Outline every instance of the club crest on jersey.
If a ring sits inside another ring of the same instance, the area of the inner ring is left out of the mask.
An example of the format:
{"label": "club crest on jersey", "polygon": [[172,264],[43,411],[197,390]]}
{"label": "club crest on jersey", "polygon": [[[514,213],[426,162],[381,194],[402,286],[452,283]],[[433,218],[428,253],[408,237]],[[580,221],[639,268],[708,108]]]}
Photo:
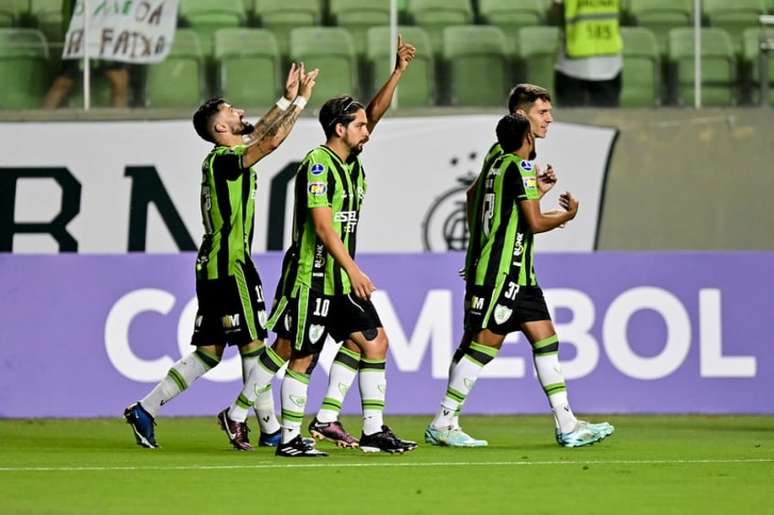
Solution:
{"label": "club crest on jersey", "polygon": [[312,324],[309,328],[309,339],[312,344],[316,343],[322,335],[324,331],[324,326],[316,324]]}
{"label": "club crest on jersey", "polygon": [[327,185],[322,182],[311,182],[308,186],[308,190],[309,194],[316,196],[320,196],[327,193]]}
{"label": "club crest on jersey", "polygon": [[512,309],[505,307],[507,306],[497,304],[494,310],[494,319],[497,324],[501,325],[505,322],[511,317],[512,313]]}
{"label": "club crest on jersey", "polygon": [[531,162],[524,160],[523,159],[520,163],[521,168],[525,171],[532,171],[533,167],[533,165]]}
{"label": "club crest on jersey", "polygon": [[267,314],[265,310],[259,310],[257,313],[258,321],[261,328],[265,328],[266,327],[267,319]]}
{"label": "club crest on jersey", "polygon": [[322,175],[325,171],[325,167],[324,165],[320,163],[315,163],[311,168],[311,175],[316,176]]}
{"label": "club crest on jersey", "polygon": [[292,402],[297,406],[301,408],[305,407],[306,401],[306,397],[304,396],[290,395],[289,397]]}

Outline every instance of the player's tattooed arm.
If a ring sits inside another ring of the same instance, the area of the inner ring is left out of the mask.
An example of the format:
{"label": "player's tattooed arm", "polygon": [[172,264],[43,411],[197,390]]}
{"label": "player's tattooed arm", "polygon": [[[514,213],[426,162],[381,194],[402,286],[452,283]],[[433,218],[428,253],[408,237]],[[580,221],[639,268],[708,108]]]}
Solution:
{"label": "player's tattooed arm", "polygon": [[[287,111],[280,108],[276,103],[271,108],[256,124],[252,133],[247,136],[247,144],[253,144],[258,142],[267,132]],[[300,67],[293,62],[288,73],[284,89],[283,97],[286,102],[292,102],[296,97],[298,93],[300,81]]]}
{"label": "player's tattooed arm", "polygon": [[376,125],[383,116],[392,103],[395,90],[401,78],[403,73],[416,55],[416,48],[412,45],[403,41],[402,37],[399,33],[395,67],[389,78],[367,106],[366,111],[369,132],[373,132]]}
{"label": "player's tattooed arm", "polygon": [[[298,78],[298,84],[294,92],[298,92],[296,98],[287,110],[283,111],[275,121],[258,135],[247,143],[248,149],[243,159],[243,166],[247,167],[252,165],[273,151],[287,138],[311,95],[314,87],[319,70],[316,69],[306,74],[303,63],[299,67],[297,72]],[[299,102],[299,98],[304,100]]]}

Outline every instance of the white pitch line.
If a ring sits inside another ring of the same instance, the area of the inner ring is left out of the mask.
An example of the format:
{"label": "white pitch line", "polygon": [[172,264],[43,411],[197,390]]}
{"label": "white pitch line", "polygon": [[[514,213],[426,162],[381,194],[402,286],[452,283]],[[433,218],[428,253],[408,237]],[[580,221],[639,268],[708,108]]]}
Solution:
{"label": "white pitch line", "polygon": [[665,459],[663,460],[595,460],[574,461],[562,460],[540,461],[506,461],[484,462],[403,462],[351,463],[293,463],[260,462],[249,465],[201,465],[165,466],[91,466],[69,467],[0,467],[0,472],[67,472],[90,471],[158,471],[203,470],[260,469],[368,468],[391,467],[460,467],[481,466],[485,467],[516,466],[586,465],[686,465],[709,464],[741,464],[774,463],[774,459]]}

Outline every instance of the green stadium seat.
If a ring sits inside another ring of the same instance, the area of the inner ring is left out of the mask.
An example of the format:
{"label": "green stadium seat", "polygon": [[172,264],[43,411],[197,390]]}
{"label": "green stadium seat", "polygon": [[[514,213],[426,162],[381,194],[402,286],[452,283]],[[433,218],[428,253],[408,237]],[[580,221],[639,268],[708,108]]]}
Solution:
{"label": "green stadium seat", "polygon": [[41,32],[34,29],[12,28],[0,28],[0,92],[0,109],[35,109],[40,107],[50,82],[48,63],[48,51],[45,39]]}
{"label": "green stadium seat", "polygon": [[289,52],[289,37],[291,29],[302,27],[313,27],[321,24],[322,18],[322,12],[319,0],[255,0],[255,11],[254,15],[262,27],[272,31],[277,41],[281,56],[287,56]]}
{"label": "green stadium seat", "polygon": [[62,0],[30,0],[29,7],[29,13],[26,15],[31,19],[27,22],[37,28],[44,34],[49,45],[56,48],[51,51],[60,57],[66,29],[63,24],[63,9]]}
{"label": "green stadium seat", "polygon": [[474,20],[474,15],[470,0],[410,0],[408,14],[415,24],[420,26],[428,32],[435,55],[440,55],[443,51],[443,31],[447,26],[472,24]]}
{"label": "green stadium seat", "polygon": [[307,71],[319,67],[321,76],[317,82],[311,102],[315,107],[319,107],[330,98],[342,95],[350,95],[357,96],[355,89],[356,66],[355,53],[351,36],[346,29],[338,27],[303,27],[290,30],[290,60],[297,62],[304,61]]}
{"label": "green stadium seat", "polygon": [[[734,101],[733,87],[735,83],[735,61],[733,47],[728,33],[722,29],[709,27],[702,30],[702,105],[732,105]],[[675,81],[678,103],[682,105],[693,105],[694,99],[694,31],[689,27],[670,30],[669,39],[669,60],[674,70],[673,80]]]}
{"label": "green stadium seat", "polygon": [[212,57],[214,46],[214,33],[218,30],[224,28],[246,26],[246,15],[243,0],[180,0],[179,9],[179,16],[184,26],[194,29],[198,34],[203,55],[207,58]]}
{"label": "green stadium seat", "polygon": [[731,3],[727,0],[703,0],[703,12],[710,26],[725,29],[731,37],[737,54],[741,55],[743,50],[742,36],[745,29],[759,25],[759,16],[767,11],[764,0],[735,0]]}
{"label": "green stadium seat", "polygon": [[[412,62],[401,80],[398,90],[398,107],[404,107],[428,106],[433,104],[434,90],[434,60],[429,36],[421,27],[401,26],[399,30],[405,40],[415,46],[417,50],[416,58]],[[386,80],[394,65],[394,56],[391,52],[390,27],[375,27],[368,30],[367,37],[368,44],[366,58],[370,68],[370,83],[368,87],[369,94],[374,94]]]}
{"label": "green stadium seat", "polygon": [[389,25],[390,21],[389,2],[382,0],[330,0],[330,10],[331,16],[336,25],[347,29],[353,37],[356,53],[363,56],[366,52],[367,32],[370,27]]}
{"label": "green stadium seat", "polygon": [[522,77],[524,82],[535,84],[554,92],[554,66],[556,62],[560,41],[560,33],[558,27],[537,26],[535,27],[523,27],[519,32],[515,53],[516,59],[523,68],[524,72]]}
{"label": "green stadium seat", "polygon": [[218,68],[219,93],[235,106],[270,106],[277,100],[280,92],[280,57],[275,37],[270,31],[263,29],[252,29],[233,28],[229,29],[221,29],[215,33],[215,58]]}
{"label": "green stadium seat", "polygon": [[508,57],[506,39],[502,31],[498,27],[467,25],[447,27],[443,32],[444,58],[449,71],[451,105],[502,105],[505,92],[508,86],[507,67]]}
{"label": "green stadium seat", "polygon": [[[750,83],[752,90],[752,100],[756,103],[760,102],[760,83],[761,79],[760,70],[760,53],[761,55],[760,43],[761,29],[756,27],[747,29],[743,32],[743,49],[742,58],[746,68],[749,72]],[[768,101],[770,105],[774,105],[774,55],[770,54],[768,61],[769,98]],[[770,29],[770,32],[774,32],[774,30]]]}
{"label": "green stadium seat", "polygon": [[649,30],[643,27],[621,27],[621,34],[623,41],[623,57],[624,61],[622,79],[623,85],[619,104],[624,107],[642,107],[658,105],[660,85],[659,78],[660,62],[658,45],[654,34]]}
{"label": "green stadium seat", "polygon": [[546,18],[546,3],[542,0],[479,0],[479,12],[482,18],[487,24],[494,25],[499,25],[505,23],[518,27],[540,25],[545,24]]}
{"label": "green stadium seat", "polygon": [[177,29],[172,47],[169,54],[165,60],[158,64],[148,65],[145,87],[145,104],[149,107],[187,108],[193,109],[202,101],[205,94],[205,76],[204,59],[198,34],[193,29]]}
{"label": "green stadium seat", "polygon": [[16,25],[20,13],[18,12],[16,0],[0,0],[0,28],[12,27]]}
{"label": "green stadium seat", "polygon": [[479,0],[479,11],[482,19],[486,24],[499,27],[511,41],[509,48],[514,51],[518,35],[518,29],[528,26],[544,25],[546,21],[546,9],[543,0]]}
{"label": "green stadium seat", "polygon": [[655,34],[662,55],[666,55],[668,48],[669,31],[675,28],[692,26],[692,0],[629,0],[628,15],[633,25],[645,27],[651,30]]}

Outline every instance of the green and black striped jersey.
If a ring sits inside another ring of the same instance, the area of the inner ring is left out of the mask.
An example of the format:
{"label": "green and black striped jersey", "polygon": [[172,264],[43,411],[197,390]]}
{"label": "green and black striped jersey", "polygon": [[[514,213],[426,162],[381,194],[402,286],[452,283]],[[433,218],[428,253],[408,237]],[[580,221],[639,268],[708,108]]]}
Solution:
{"label": "green and black striped jersey", "polygon": [[486,173],[490,168],[493,163],[500,157],[504,154],[502,148],[498,142],[495,142],[490,148],[484,160],[481,172],[479,173],[482,175]]}
{"label": "green and black striped jersey", "polygon": [[466,258],[466,275],[468,283],[478,285],[495,285],[506,277],[520,285],[537,285],[534,269],[533,235],[519,207],[519,202],[523,200],[536,200],[540,198],[535,170],[532,163],[513,154],[504,154],[493,161],[480,177],[474,197],[474,211]]}
{"label": "green and black striped jersey", "polygon": [[250,167],[243,167],[242,158],[248,149],[245,145],[238,145],[233,147],[217,146],[207,155],[202,164],[201,207],[204,234],[197,258],[196,271],[198,279],[220,279],[232,275],[238,263],[245,263],[249,260],[254,228],[254,202],[256,187],[256,172]]}
{"label": "green and black striped jersey", "polygon": [[283,262],[282,290],[285,295],[293,297],[298,286],[304,286],[327,295],[343,295],[352,291],[348,275],[334,260],[316,234],[311,216],[311,209],[319,207],[331,207],[333,227],[351,256],[355,258],[357,229],[360,216],[360,211],[366,190],[365,174],[360,159],[354,158],[345,163],[327,146],[321,145],[306,155],[297,172],[295,186],[295,199],[292,242]]}

